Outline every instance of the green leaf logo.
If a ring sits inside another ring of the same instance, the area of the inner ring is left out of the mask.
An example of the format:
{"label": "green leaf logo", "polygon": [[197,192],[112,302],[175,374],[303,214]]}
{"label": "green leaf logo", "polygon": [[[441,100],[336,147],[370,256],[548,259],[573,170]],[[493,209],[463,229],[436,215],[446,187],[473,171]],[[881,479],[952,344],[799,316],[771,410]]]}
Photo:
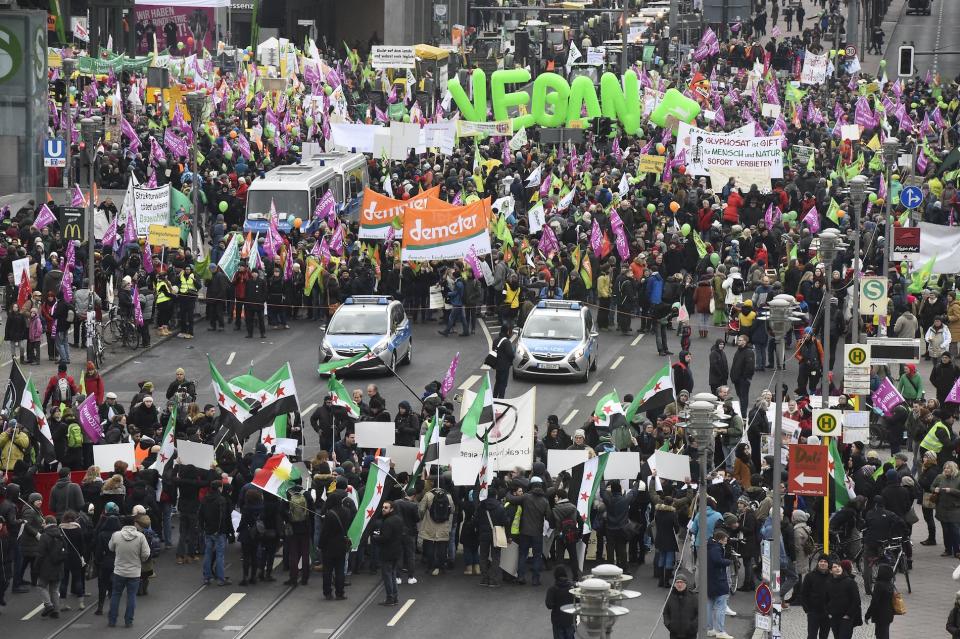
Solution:
{"label": "green leaf logo", "polygon": [[22,63],[23,49],[15,33],[4,26],[0,26],[0,84],[4,83],[17,73]]}

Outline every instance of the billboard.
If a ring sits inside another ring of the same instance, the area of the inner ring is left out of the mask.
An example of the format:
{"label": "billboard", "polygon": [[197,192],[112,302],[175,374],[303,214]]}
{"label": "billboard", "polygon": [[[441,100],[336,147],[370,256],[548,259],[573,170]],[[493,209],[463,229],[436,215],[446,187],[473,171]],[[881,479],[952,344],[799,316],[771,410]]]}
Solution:
{"label": "billboard", "polygon": [[[134,10],[137,54],[142,55],[153,51],[153,41],[155,35],[158,50],[168,49],[172,55],[189,55],[202,52],[203,48],[213,51],[216,25],[214,7],[175,6],[167,5],[146,5],[137,3]],[[194,38],[192,47],[189,38]],[[182,42],[183,48],[178,47]]]}

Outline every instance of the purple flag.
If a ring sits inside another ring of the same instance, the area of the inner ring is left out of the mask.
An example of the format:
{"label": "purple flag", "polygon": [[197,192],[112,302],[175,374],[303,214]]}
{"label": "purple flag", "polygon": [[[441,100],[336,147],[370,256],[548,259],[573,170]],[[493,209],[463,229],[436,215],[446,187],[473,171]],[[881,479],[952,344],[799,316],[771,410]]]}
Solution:
{"label": "purple flag", "polygon": [[387,235],[385,239],[385,246],[391,246],[394,241],[395,241],[396,231],[395,227],[391,223],[388,227]]}
{"label": "purple flag", "polygon": [[452,360],[448,369],[441,383],[440,396],[445,397],[453,387],[460,358],[460,354],[458,351]]}
{"label": "purple flag", "polygon": [[124,244],[136,242],[137,236],[136,227],[132,212],[128,212],[124,229],[123,240]]}
{"label": "purple flag", "polygon": [[344,244],[344,235],[343,224],[339,224],[330,241],[329,246],[329,251],[339,256],[343,254]]}
{"label": "purple flag", "polygon": [[856,102],[855,111],[855,123],[867,129],[872,129],[875,125],[875,120],[866,98],[861,96]]}
{"label": "purple flag", "polygon": [[83,207],[86,205],[84,197],[79,185],[75,185],[75,188],[72,197],[71,206],[76,207]]}
{"label": "purple flag", "polygon": [[72,271],[63,271],[63,275],[61,281],[60,290],[66,303],[71,303],[73,299],[73,289],[72,285],[73,277]]}
{"label": "purple flag", "polygon": [[117,237],[117,223],[119,215],[115,215],[106,229],[103,239],[103,245],[113,248],[116,243]]}
{"label": "purple flag", "polygon": [[544,256],[548,257],[559,250],[559,243],[552,229],[548,224],[542,227],[541,237],[539,244],[539,249]]}
{"label": "purple flag", "polygon": [[802,221],[807,224],[811,233],[815,234],[819,232],[821,226],[818,212],[815,205],[808,212]]}
{"label": "purple flag", "polygon": [[249,160],[251,156],[251,151],[250,144],[246,137],[242,133],[238,133],[237,140],[237,147],[239,151],[244,157],[245,159]]}
{"label": "purple flag", "polygon": [[[884,377],[877,388],[871,395],[872,404],[876,407],[882,410],[885,416],[891,416],[893,408],[904,402],[904,399],[888,377]],[[951,391],[951,396],[956,389],[956,386]]]}
{"label": "purple flag", "polygon": [[272,263],[277,254],[279,241],[278,220],[278,215],[274,204],[271,200],[271,208],[269,222],[269,228],[264,240],[264,252]]}
{"label": "purple flag", "polygon": [[314,212],[314,221],[319,220],[328,220],[331,222],[336,219],[336,202],[332,190],[328,189],[318,202]]}
{"label": "purple flag", "polygon": [[147,274],[152,274],[154,271],[154,267],[152,261],[152,248],[149,243],[149,241],[145,241],[142,251],[142,262],[144,270]]}
{"label": "purple flag", "polygon": [[960,403],[960,377],[955,382],[948,395],[945,400],[945,402],[956,403]]}
{"label": "purple flag", "polygon": [[150,173],[147,185],[147,189],[154,189],[158,188],[158,182],[157,178],[158,172],[155,170]]}
{"label": "purple flag", "polygon": [[553,175],[548,173],[542,182],[539,190],[539,194],[541,198],[545,198],[548,196],[552,182]]}
{"label": "purple flag", "polygon": [[132,288],[132,297],[134,312],[134,316],[137,326],[143,326],[144,322],[138,286],[134,285]]}
{"label": "purple flag", "polygon": [[620,143],[619,136],[614,139],[612,146],[612,154],[615,160],[619,163],[623,163],[623,154],[620,147]]}
{"label": "purple flag", "polygon": [[187,143],[179,137],[170,126],[165,131],[163,145],[176,158],[187,157],[188,153]]}
{"label": "purple flag", "polygon": [[923,149],[921,149],[919,154],[917,160],[916,166],[918,171],[921,175],[925,174],[929,164],[929,162],[925,154]]}
{"label": "purple flag", "polygon": [[600,257],[602,248],[602,233],[599,224],[595,218],[592,222],[590,241],[591,249],[595,257]]}
{"label": "purple flag", "polygon": [[160,146],[157,142],[155,138],[151,137],[151,144],[150,163],[158,163],[162,161],[166,160],[166,156],[163,152]]}
{"label": "purple flag", "polygon": [[88,438],[95,444],[99,443],[103,437],[95,394],[91,393],[81,402],[77,408],[78,420]]}
{"label": "purple flag", "polygon": [[294,259],[292,247],[290,246],[289,242],[286,242],[286,251],[284,267],[284,281],[292,280],[293,276],[293,265]]}
{"label": "purple flag", "polygon": [[933,120],[938,128],[945,128],[946,124],[942,116],[939,106],[934,109],[932,113]]}
{"label": "purple flag", "polygon": [[630,253],[628,241],[626,237],[622,220],[616,210],[612,208],[610,215],[611,226],[614,231],[617,249],[621,259],[625,260],[629,259]]}
{"label": "purple flag", "polygon": [[[44,228],[56,220],[55,216],[47,204],[43,204],[34,222],[34,226],[39,230]],[[76,193],[73,197],[76,198]],[[82,192],[80,196],[82,199]],[[75,203],[74,206],[78,206]]]}
{"label": "purple flag", "polygon": [[474,247],[471,245],[465,257],[465,261],[470,267],[476,280],[481,280],[482,276],[482,270]]}
{"label": "purple flag", "polygon": [[140,141],[133,126],[127,121],[125,117],[121,116],[121,134],[129,139],[129,147],[133,153],[138,153]]}

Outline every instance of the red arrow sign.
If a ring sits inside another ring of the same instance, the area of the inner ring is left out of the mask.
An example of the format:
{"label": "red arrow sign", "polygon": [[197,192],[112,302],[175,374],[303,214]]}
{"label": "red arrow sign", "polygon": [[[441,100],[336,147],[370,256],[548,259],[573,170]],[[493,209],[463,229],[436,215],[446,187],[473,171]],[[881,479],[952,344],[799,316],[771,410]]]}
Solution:
{"label": "red arrow sign", "polygon": [[789,446],[788,479],[788,492],[795,495],[818,496],[824,496],[827,485],[828,467],[827,447],[818,445],[807,445],[793,444]]}

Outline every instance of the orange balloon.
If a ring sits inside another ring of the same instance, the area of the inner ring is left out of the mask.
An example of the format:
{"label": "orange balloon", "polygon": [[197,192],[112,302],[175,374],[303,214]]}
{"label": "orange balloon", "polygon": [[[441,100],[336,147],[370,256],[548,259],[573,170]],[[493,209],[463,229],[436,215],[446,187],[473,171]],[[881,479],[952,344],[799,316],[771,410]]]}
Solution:
{"label": "orange balloon", "polygon": [[879,206],[883,206],[885,202],[884,198],[877,198],[876,202],[875,203]]}
{"label": "orange balloon", "polygon": [[665,147],[662,143],[658,143],[655,148],[656,148],[657,153],[661,155],[665,153]]}
{"label": "orange balloon", "polygon": [[300,229],[302,225],[302,219],[298,217],[293,220],[293,226],[298,229]]}
{"label": "orange balloon", "polygon": [[669,206],[671,211],[676,214],[680,207],[679,203],[675,201],[671,201]]}
{"label": "orange balloon", "polygon": [[231,130],[230,132],[230,136],[232,139],[236,139],[238,136],[238,134],[236,130]]}
{"label": "orange balloon", "polygon": [[845,211],[841,210],[838,210],[837,212],[837,216],[838,218],[842,218],[846,215]]}
{"label": "orange balloon", "polygon": [[681,174],[685,174],[686,169],[685,165],[681,165],[675,168]]}

